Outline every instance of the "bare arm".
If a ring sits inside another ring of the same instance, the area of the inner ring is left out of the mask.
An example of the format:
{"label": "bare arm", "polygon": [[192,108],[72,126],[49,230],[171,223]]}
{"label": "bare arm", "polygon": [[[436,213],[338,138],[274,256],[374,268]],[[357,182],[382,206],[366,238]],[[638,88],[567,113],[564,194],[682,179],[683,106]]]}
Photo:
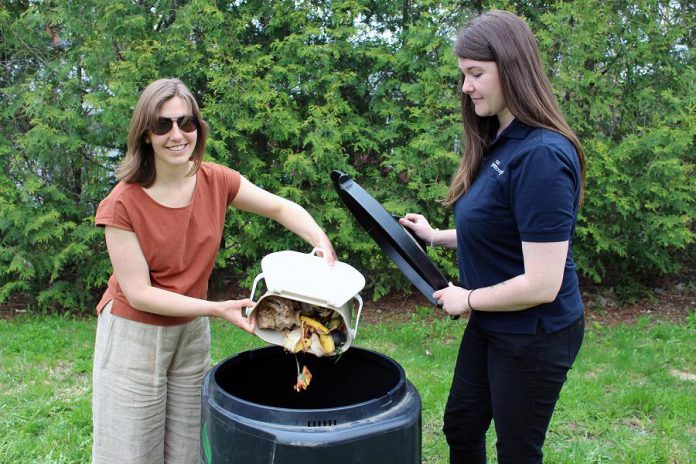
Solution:
{"label": "bare arm", "polygon": [[432,238],[430,243],[434,246],[439,246],[456,249],[457,247],[457,238],[456,229],[449,229],[445,230],[433,230]]}
{"label": "bare arm", "polygon": [[205,316],[222,317],[249,332],[253,331],[253,322],[246,319],[242,314],[242,308],[253,305],[252,300],[230,300],[218,302],[213,302],[186,296],[151,286],[149,274],[149,269],[135,233],[117,228],[106,226],[105,233],[107,247],[116,278],[120,285],[126,298],[131,306],[142,311],[171,316]]}
{"label": "bare arm", "polygon": [[399,223],[412,231],[421,239],[432,246],[441,246],[449,248],[457,248],[457,235],[455,229],[444,230],[434,229],[429,223],[425,217],[419,214],[408,213],[403,218],[399,219]]}
{"label": "bare arm", "polygon": [[327,254],[326,258],[330,265],[336,261],[336,254],[330,241],[325,233],[318,225],[310,214],[300,205],[266,191],[249,182],[246,178],[242,177],[240,188],[232,204],[235,208],[261,215],[276,221],[302,238],[311,245],[323,249]]}
{"label": "bare arm", "polygon": [[[433,294],[434,298],[443,304],[443,308],[450,314],[454,315],[461,314],[472,308],[482,311],[494,312],[503,311],[516,311],[521,310],[544,303],[552,302],[556,297],[561,287],[569,244],[569,241],[540,243],[530,242],[522,242],[522,248],[524,263],[524,273],[508,280],[492,286],[469,290],[452,285]],[[472,290],[474,294],[469,295]]]}

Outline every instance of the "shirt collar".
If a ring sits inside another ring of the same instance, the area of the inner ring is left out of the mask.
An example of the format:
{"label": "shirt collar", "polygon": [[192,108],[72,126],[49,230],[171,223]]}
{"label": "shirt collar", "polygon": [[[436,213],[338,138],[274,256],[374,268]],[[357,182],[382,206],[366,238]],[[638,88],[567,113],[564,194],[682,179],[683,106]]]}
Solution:
{"label": "shirt collar", "polygon": [[[516,139],[520,140],[525,138],[530,130],[533,128],[522,122],[518,119],[514,118],[508,126],[496,137],[494,133],[491,141],[489,145],[489,149],[491,148],[501,140],[504,138],[509,139]],[[496,131],[498,127],[496,127],[491,130]]]}
{"label": "shirt collar", "polygon": [[524,123],[517,118],[514,118],[506,128],[502,132],[498,137],[504,137],[514,139],[524,139],[532,128],[532,127]]}

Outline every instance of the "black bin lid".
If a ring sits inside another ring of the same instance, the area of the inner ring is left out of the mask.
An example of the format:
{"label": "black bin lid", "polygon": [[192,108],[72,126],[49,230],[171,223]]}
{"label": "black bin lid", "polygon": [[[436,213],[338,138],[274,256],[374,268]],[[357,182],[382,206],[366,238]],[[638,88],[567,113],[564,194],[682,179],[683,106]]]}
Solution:
{"label": "black bin lid", "polygon": [[340,198],[361,225],[399,269],[433,305],[439,306],[432,296],[435,291],[448,286],[448,281],[432,262],[425,251],[425,244],[416,238],[406,229],[376,200],[349,176],[341,171],[335,170],[330,173],[333,184]]}

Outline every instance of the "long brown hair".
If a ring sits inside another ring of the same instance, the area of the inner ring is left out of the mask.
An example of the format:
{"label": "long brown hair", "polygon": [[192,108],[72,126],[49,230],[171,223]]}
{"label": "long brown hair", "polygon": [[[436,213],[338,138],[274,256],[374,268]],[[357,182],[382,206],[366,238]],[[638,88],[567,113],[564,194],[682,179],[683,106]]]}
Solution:
{"label": "long brown hair", "polygon": [[187,104],[189,113],[197,119],[198,123],[197,141],[190,159],[194,164],[188,176],[195,174],[199,168],[203,158],[208,134],[208,126],[201,117],[198,105],[193,95],[180,79],[171,78],[155,80],[144,89],[133,112],[129,128],[127,153],[117,170],[117,178],[128,183],[136,183],[145,188],[149,187],[154,183],[156,176],[153,147],[147,140],[156,124],[161,106],[170,99],[177,96],[183,99]]}
{"label": "long brown hair", "polygon": [[[507,11],[493,10],[471,20],[458,33],[453,50],[458,58],[480,61],[491,61],[496,63],[503,95],[508,108],[514,117],[529,126],[549,129],[567,137],[576,149],[581,169],[581,204],[584,194],[585,163],[583,150],[579,139],[568,125],[561,112],[542,64],[537,43],[530,29],[522,19]],[[447,205],[451,205],[468,190],[477,175],[481,160],[490,142],[492,127],[497,124],[497,117],[480,117],[476,115],[473,103],[468,95],[461,92],[461,111],[464,128],[464,152],[458,168],[454,176],[447,195],[443,201]]]}

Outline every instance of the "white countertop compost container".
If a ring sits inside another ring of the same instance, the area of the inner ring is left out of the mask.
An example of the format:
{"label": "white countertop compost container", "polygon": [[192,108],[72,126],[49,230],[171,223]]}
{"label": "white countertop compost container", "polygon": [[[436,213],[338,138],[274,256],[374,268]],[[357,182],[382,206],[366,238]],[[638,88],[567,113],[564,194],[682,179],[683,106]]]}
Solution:
{"label": "white countertop compost container", "polygon": [[[308,254],[292,251],[275,252],[265,256],[261,262],[262,273],[255,277],[250,298],[254,300],[257,287],[261,280],[265,281],[267,292],[256,301],[254,307],[247,308],[246,314],[249,318],[263,300],[271,296],[276,296],[323,308],[327,308],[338,312],[343,320],[346,330],[346,340],[341,349],[341,353],[349,348],[356,335],[363,303],[359,293],[365,285],[365,278],[361,273],[348,264],[338,261],[330,267],[325,258],[316,255],[321,249],[314,249]],[[255,328],[256,335],[268,343],[283,346],[284,335],[277,330]],[[357,307],[354,324],[352,324],[353,311]]]}

